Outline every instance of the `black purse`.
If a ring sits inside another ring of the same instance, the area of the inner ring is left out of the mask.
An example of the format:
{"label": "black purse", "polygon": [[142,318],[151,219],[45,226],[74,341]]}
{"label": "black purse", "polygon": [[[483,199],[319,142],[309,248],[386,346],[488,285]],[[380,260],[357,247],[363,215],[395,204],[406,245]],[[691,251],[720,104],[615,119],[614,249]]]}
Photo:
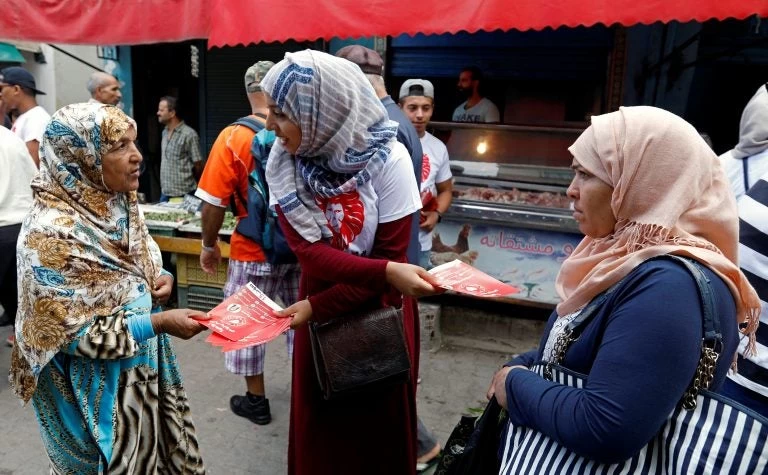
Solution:
{"label": "black purse", "polygon": [[501,408],[494,397],[490,400],[481,416],[463,416],[450,435],[444,449],[439,463],[435,471],[435,475],[497,475],[500,467],[499,454],[499,448],[502,432],[506,424],[506,411]]}
{"label": "black purse", "polygon": [[410,377],[410,360],[403,333],[402,310],[388,307],[356,315],[350,315],[323,323],[309,322],[309,332],[312,351],[318,382],[324,398],[328,400],[337,399],[350,394],[406,383]]}

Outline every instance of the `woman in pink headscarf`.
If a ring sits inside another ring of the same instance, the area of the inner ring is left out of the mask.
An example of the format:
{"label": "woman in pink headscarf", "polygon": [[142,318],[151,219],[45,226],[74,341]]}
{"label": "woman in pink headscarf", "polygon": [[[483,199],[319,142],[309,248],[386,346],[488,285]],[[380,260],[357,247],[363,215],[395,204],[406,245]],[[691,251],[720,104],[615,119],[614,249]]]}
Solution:
{"label": "woman in pink headscarf", "polygon": [[[690,258],[698,263],[713,289],[715,314],[720,320],[722,347],[710,388],[715,390],[723,383],[737,347],[740,323],[746,338],[753,338],[760,301],[736,264],[738,224],[735,202],[717,158],[691,125],[667,111],[651,107],[629,107],[592,118],[592,124],[570,148],[575,176],[567,192],[574,205],[574,217],[585,237],[561,268],[555,285],[562,300],[550,319],[538,349],[516,357],[495,375],[488,394],[509,410],[510,423],[539,431],[568,449],[596,463],[617,464],[635,455],[655,436],[680,401],[694,377],[701,353],[703,311],[696,282],[683,265],[669,258],[653,259],[669,254]],[[555,361],[569,370],[589,376],[582,387],[573,387],[548,380],[528,369],[536,364]],[[555,343],[571,322],[577,322],[582,311],[591,314],[565,352]],[[554,460],[540,460],[537,473],[552,473]],[[599,297],[602,303],[596,307],[588,304]]]}

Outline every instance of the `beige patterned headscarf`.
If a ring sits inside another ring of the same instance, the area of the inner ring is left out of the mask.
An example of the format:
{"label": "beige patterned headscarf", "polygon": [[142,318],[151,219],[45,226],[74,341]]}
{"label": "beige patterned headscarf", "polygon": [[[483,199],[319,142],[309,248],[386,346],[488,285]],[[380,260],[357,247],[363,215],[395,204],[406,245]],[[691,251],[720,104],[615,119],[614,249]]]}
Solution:
{"label": "beige patterned headscarf", "polygon": [[617,112],[592,117],[592,124],[569,149],[580,165],[613,188],[611,207],[617,223],[612,234],[602,238],[585,237],[562,266],[556,281],[556,289],[563,301],[557,307],[558,315],[563,316],[581,308],[597,295],[621,279],[643,262],[655,256],[673,254],[691,257],[713,270],[728,284],[737,305],[739,323],[747,322],[745,333],[753,336],[757,327],[760,304],[757,294],[737,266],[738,220],[736,205],[717,157],[692,126],[678,116],[657,107],[621,107]]}
{"label": "beige patterned headscarf", "polygon": [[16,343],[13,350],[10,377],[11,386],[21,399],[28,401],[34,392],[38,374],[63,346],[72,342],[83,327],[91,324],[97,316],[109,316],[122,311],[123,307],[151,289],[162,267],[160,253],[140,216],[135,192],[119,193],[110,191],[103,182],[102,158],[135,123],[116,107],[99,104],[84,103],[67,106],[56,112],[48,124],[40,146],[40,172],[32,182],[34,197],[33,207],[23,223],[17,247],[17,265],[20,301],[16,321]]}

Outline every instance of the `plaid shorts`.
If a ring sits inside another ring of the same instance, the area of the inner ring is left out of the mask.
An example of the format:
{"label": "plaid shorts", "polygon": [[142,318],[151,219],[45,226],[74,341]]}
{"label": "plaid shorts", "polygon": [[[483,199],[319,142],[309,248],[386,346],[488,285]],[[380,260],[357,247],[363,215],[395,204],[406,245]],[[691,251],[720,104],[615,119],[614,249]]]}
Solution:
{"label": "plaid shorts", "polygon": [[[299,264],[272,265],[265,263],[239,261],[230,259],[227,274],[227,281],[223,290],[224,294],[228,297],[250,281],[277,303],[285,308],[298,300],[300,269]],[[249,376],[264,374],[265,345],[258,345],[225,353],[225,368],[236,375]],[[292,356],[294,331],[289,329],[286,333],[286,342],[289,357]]]}

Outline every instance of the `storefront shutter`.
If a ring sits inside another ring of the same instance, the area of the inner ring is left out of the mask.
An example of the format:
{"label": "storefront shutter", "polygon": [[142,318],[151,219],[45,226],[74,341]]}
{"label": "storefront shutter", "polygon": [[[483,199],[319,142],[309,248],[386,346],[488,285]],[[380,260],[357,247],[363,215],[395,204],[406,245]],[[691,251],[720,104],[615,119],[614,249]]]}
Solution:
{"label": "storefront shutter", "polygon": [[583,27],[541,31],[478,32],[473,34],[464,32],[453,35],[417,35],[413,37],[404,35],[393,38],[390,45],[391,65],[387,74],[396,77],[448,77],[455,78],[463,67],[473,65],[481,68],[487,77],[520,79],[525,80],[592,80],[602,78],[606,70],[606,56],[612,45],[613,31],[609,28],[599,25],[589,28]]}
{"label": "storefront shutter", "polygon": [[204,143],[204,149],[207,153],[222,129],[237,119],[250,113],[250,108],[244,89],[244,75],[247,68],[258,61],[269,60],[276,63],[281,60],[286,52],[295,51],[307,48],[323,49],[322,42],[314,43],[290,42],[261,45],[214,48],[206,51],[202,68],[204,79],[202,103],[204,103],[204,130],[201,134],[201,139]]}

